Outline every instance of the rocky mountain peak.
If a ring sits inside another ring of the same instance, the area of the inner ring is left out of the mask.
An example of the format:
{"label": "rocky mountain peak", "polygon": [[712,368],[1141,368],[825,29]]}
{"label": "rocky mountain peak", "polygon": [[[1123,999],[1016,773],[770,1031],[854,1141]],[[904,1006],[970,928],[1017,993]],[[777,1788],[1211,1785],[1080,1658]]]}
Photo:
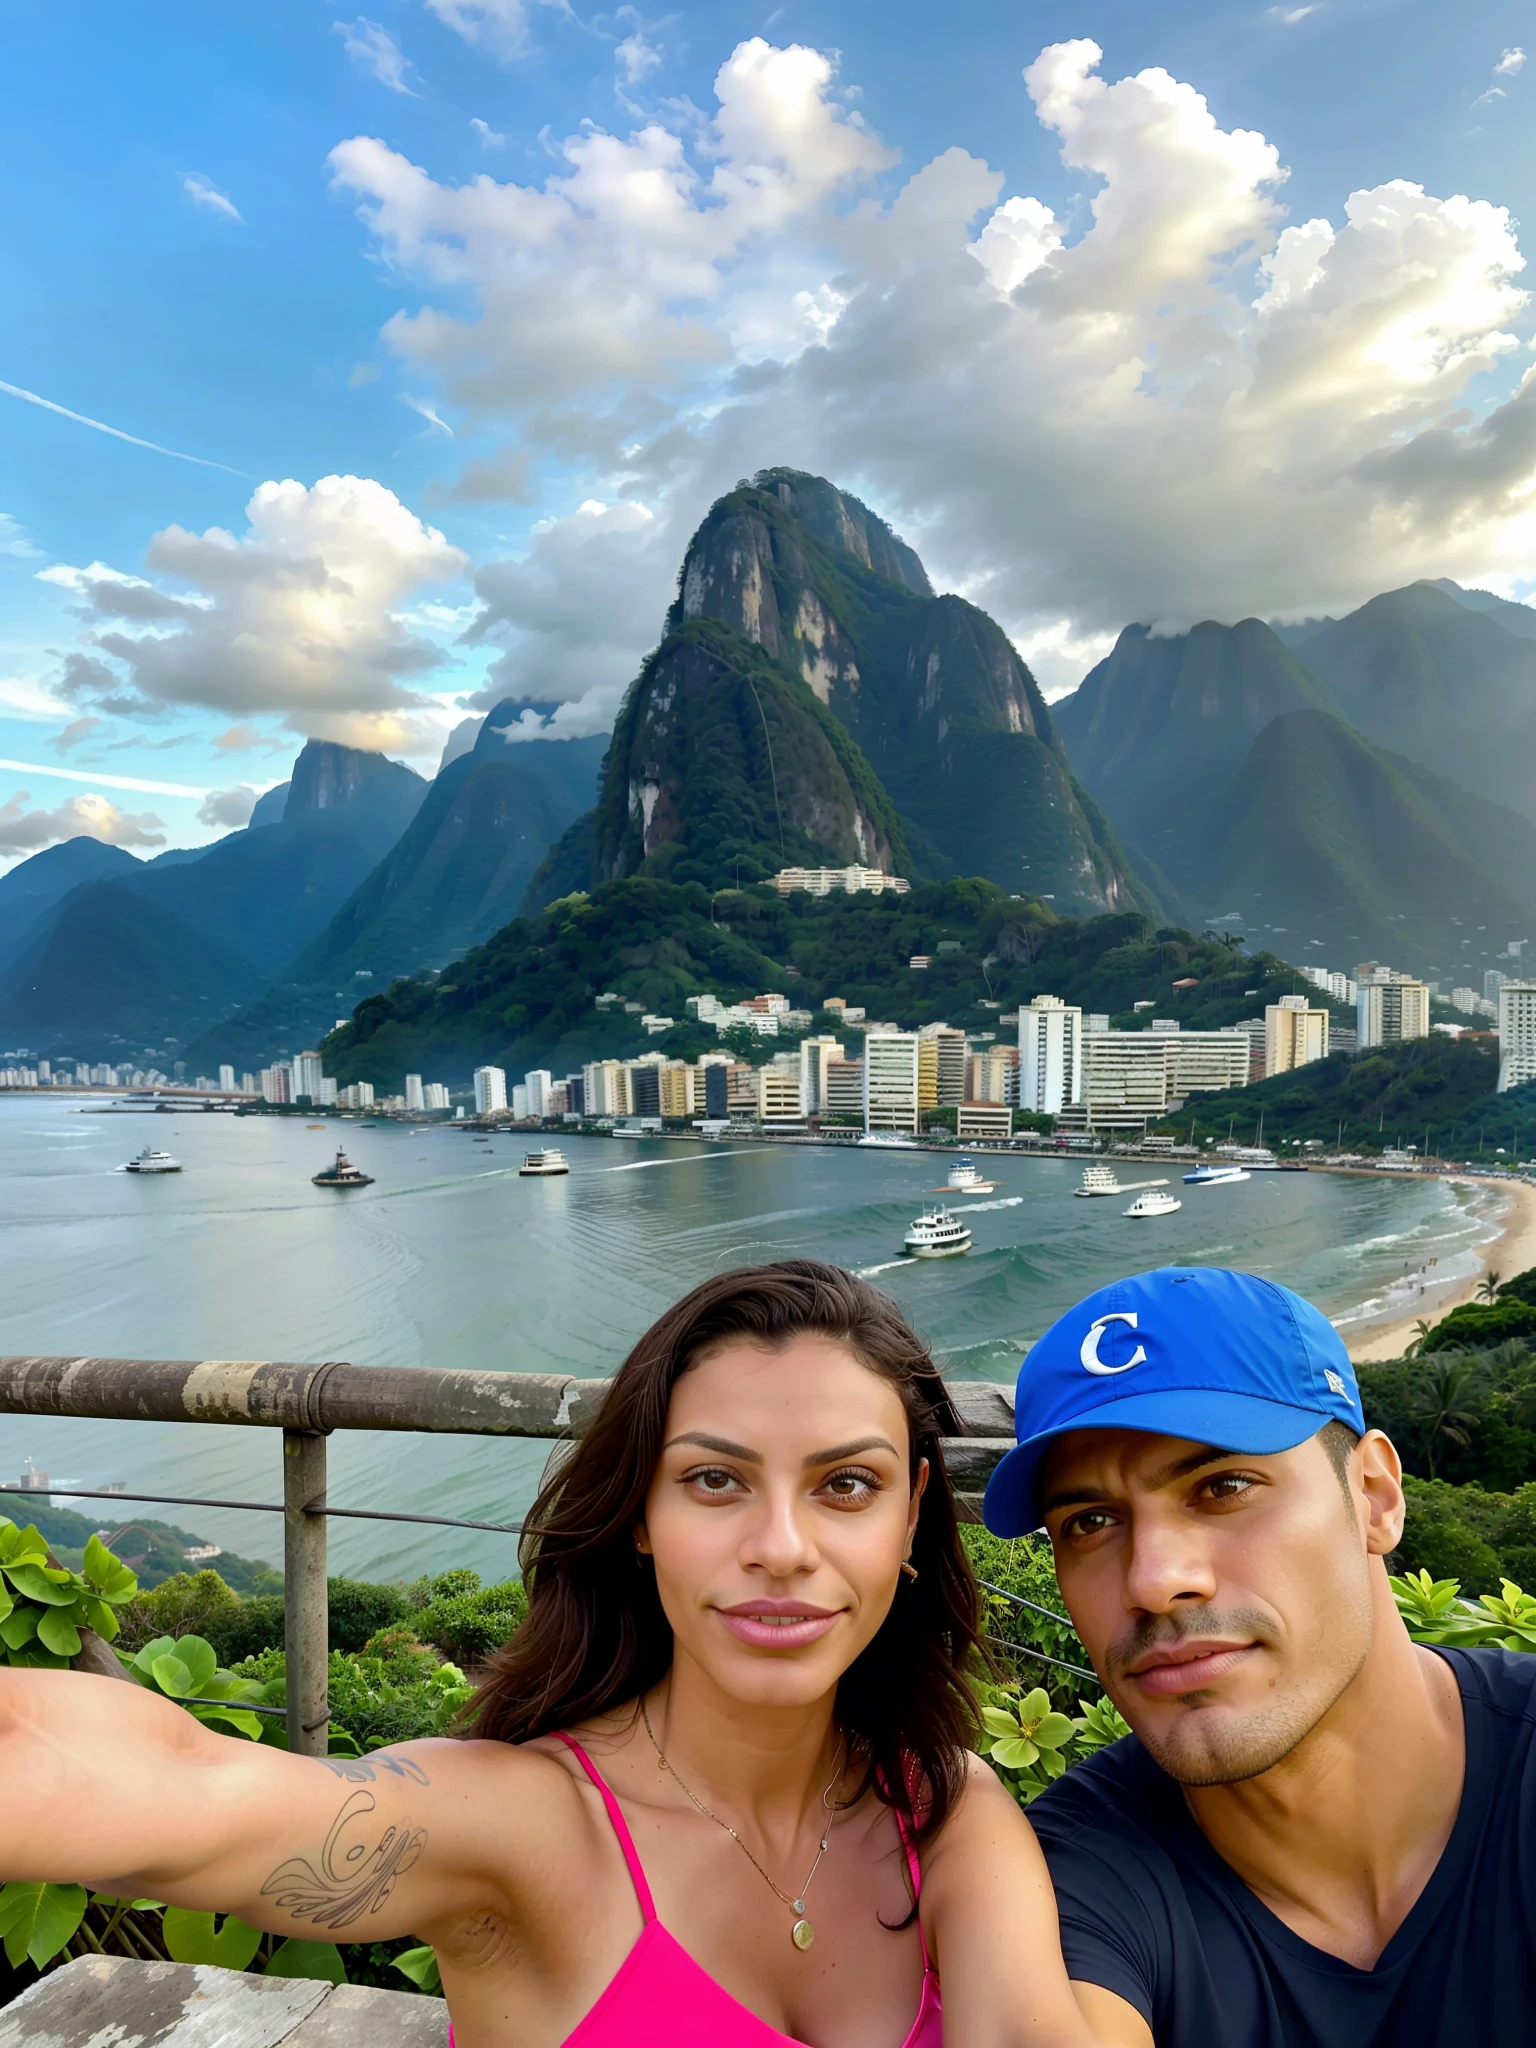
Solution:
{"label": "rocky mountain peak", "polygon": [[295,764],[282,821],[286,824],[318,811],[337,809],[386,795],[396,798],[411,790],[419,801],[427,786],[414,771],[379,754],[333,742],[314,739],[307,741]]}

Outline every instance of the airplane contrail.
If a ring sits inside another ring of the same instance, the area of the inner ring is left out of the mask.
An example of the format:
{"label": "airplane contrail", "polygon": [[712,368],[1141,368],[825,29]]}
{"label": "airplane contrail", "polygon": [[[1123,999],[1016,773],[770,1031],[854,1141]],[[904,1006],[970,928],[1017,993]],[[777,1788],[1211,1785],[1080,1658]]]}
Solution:
{"label": "airplane contrail", "polygon": [[222,463],[175,450],[131,434],[59,404],[29,390],[0,379],[0,391],[133,445],[177,459],[244,478],[249,474]]}
{"label": "airplane contrail", "polygon": [[153,794],[203,799],[211,793],[208,789],[169,782],[76,770],[0,758],[0,769],[30,776],[42,776],[145,794]]}

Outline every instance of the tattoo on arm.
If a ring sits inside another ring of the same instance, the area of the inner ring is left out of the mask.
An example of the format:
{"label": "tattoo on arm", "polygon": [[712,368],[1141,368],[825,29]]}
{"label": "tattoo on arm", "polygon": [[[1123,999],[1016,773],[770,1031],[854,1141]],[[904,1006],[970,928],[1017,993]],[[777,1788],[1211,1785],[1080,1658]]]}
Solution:
{"label": "tattoo on arm", "polygon": [[[377,1809],[373,1793],[361,1789],[348,1795],[332,1825],[316,1863],[297,1856],[280,1865],[262,1886],[262,1897],[271,1897],[294,1918],[339,1929],[380,1911],[392,1893],[399,1878],[417,1862],[427,1842],[427,1829],[414,1827],[408,1820],[380,1828],[367,1820]],[[382,1766],[396,1775],[427,1782],[418,1767],[401,1768],[391,1759]],[[375,1775],[371,1764],[361,1766],[369,1780]],[[358,1760],[332,1760],[350,1763],[355,1771]]]}
{"label": "tattoo on arm", "polygon": [[414,1759],[393,1757],[381,1752],[370,1758],[329,1757],[318,1760],[339,1777],[350,1783],[371,1783],[376,1781],[378,1769],[422,1786],[429,1785],[429,1776]]}

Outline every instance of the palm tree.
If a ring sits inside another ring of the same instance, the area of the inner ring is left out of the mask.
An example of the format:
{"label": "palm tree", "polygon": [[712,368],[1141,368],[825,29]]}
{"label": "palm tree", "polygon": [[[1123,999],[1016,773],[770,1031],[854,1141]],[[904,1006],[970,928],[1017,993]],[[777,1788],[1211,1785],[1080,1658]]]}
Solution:
{"label": "palm tree", "polygon": [[1476,1298],[1492,1304],[1497,1299],[1501,1277],[1497,1270],[1489,1269],[1476,1289]]}
{"label": "palm tree", "polygon": [[1419,1428],[1429,1478],[1437,1477],[1437,1465],[1446,1446],[1468,1447],[1471,1424],[1477,1420],[1482,1407],[1479,1361],[1467,1353],[1447,1352],[1438,1354],[1415,1388],[1410,1411]]}
{"label": "palm tree", "polygon": [[1431,1326],[1425,1318],[1415,1320],[1413,1327],[1415,1333],[1413,1338],[1405,1348],[1403,1355],[1406,1360],[1417,1357],[1430,1333]]}

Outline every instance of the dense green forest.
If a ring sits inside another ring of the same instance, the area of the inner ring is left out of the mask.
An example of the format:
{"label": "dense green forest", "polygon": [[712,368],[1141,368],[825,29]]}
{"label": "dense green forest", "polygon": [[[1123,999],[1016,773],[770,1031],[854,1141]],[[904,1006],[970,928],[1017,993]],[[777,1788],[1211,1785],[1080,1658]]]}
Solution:
{"label": "dense green forest", "polygon": [[[1261,1013],[1265,1003],[1305,985],[1289,965],[1267,954],[1250,957],[1228,940],[1157,925],[1138,913],[1073,920],[976,878],[916,886],[908,896],[781,897],[766,887],[718,890],[640,875],[561,900],[537,916],[517,919],[439,975],[402,980],[360,1005],[353,1019],[325,1042],[328,1071],[396,1089],[407,1069],[459,1080],[486,1059],[515,1071],[540,1064],[558,1072],[585,1060],[657,1049],[688,1057],[718,1042],[713,1032],[684,1023],[687,996],[708,992],[727,1000],[774,990],[813,1014],[834,994],[865,1008],[869,1016],[911,1028],[940,1019],[972,1031],[1003,1030],[999,1018],[1039,992],[1054,993],[1127,1027],[1148,1019],[1133,1008],[1140,1001],[1192,1028],[1211,1028]],[[635,1015],[594,1009],[594,997],[609,991],[678,1022],[674,1034],[648,1039]],[[926,971],[910,968],[914,954],[931,960]]]}

